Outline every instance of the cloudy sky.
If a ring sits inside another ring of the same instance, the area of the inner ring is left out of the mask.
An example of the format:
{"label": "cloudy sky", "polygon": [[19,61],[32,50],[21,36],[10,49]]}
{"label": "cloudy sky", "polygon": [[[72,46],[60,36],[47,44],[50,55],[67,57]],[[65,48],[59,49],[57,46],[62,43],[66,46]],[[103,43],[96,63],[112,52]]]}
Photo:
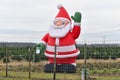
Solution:
{"label": "cloudy sky", "polygon": [[39,42],[42,37],[48,30],[50,23],[52,23],[53,19],[54,19],[58,12],[57,6],[58,4],[62,4],[66,9],[71,17],[76,11],[78,11],[82,13],[82,20],[81,24],[82,30],[81,35],[77,40],[77,42],[86,41],[102,41],[106,40],[120,41],[120,0],[0,0],[0,41],[15,42]]}

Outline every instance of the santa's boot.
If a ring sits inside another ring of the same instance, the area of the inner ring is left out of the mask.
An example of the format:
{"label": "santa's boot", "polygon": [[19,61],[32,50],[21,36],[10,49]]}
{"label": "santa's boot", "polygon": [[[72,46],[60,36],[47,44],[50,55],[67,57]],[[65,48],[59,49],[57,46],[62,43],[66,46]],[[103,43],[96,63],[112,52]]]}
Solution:
{"label": "santa's boot", "polygon": [[[50,73],[54,72],[54,64],[46,64],[44,68],[44,72]],[[59,72],[63,72],[61,70],[62,66],[58,64],[56,64],[56,72],[61,73]]]}
{"label": "santa's boot", "polygon": [[46,64],[44,68],[44,72],[50,73],[54,71],[54,64]]}
{"label": "santa's boot", "polygon": [[61,72],[70,73],[76,73],[76,66],[75,66],[71,64],[62,64],[61,67]]}

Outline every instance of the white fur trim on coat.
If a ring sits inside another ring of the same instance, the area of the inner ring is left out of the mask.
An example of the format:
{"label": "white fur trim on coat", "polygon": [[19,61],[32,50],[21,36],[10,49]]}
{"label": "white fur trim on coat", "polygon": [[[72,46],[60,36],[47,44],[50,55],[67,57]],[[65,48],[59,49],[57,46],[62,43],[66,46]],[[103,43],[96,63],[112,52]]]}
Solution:
{"label": "white fur trim on coat", "polygon": [[59,38],[56,38],[55,40],[55,44],[58,45],[59,45]]}
{"label": "white fur trim on coat", "polygon": [[74,25],[79,26],[82,24],[80,23],[75,22]]}
{"label": "white fur trim on coat", "polygon": [[42,41],[39,42],[42,43],[45,45],[46,45],[46,42],[42,40]]}
{"label": "white fur trim on coat", "polygon": [[[62,55],[56,54],[56,58],[65,58],[78,56],[80,53],[80,51],[77,52],[72,54]],[[45,56],[54,58],[54,55],[52,54],[45,53]]]}
{"label": "white fur trim on coat", "polygon": [[76,63],[70,63],[75,66],[76,66]]}
{"label": "white fur trim on coat", "polygon": [[[67,46],[57,46],[56,48],[57,52],[68,52],[76,50],[76,46],[74,45],[71,45]],[[55,50],[55,46],[53,46],[47,45],[47,46],[46,50],[52,52],[56,51]]]}

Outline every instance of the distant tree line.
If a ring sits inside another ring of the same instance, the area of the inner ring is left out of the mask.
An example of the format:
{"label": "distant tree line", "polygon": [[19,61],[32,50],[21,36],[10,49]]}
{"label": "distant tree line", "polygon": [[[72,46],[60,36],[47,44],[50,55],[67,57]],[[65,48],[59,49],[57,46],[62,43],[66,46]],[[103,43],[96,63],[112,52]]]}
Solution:
{"label": "distant tree line", "polygon": [[[87,60],[88,59],[92,58],[95,59],[115,59],[120,58],[120,46],[87,46],[86,53]],[[83,59],[84,57],[84,46],[81,46],[79,47],[80,51],[80,56],[79,54],[78,59]]]}
{"label": "distant tree line", "polygon": [[44,55],[44,51],[42,50],[41,49],[40,54],[36,54],[36,47],[0,47],[0,60],[3,60],[3,62],[6,62],[6,55],[7,57],[8,62],[13,61],[11,60],[15,60],[19,61],[24,60],[28,61],[31,60],[29,61],[39,62],[41,60],[45,60],[46,58]]}
{"label": "distant tree line", "polygon": [[[19,61],[24,60],[38,62],[41,60],[45,60],[47,59],[44,55],[44,50],[41,50],[40,54],[36,54],[36,48],[35,46],[27,47],[28,46],[24,47],[13,47],[1,46],[0,49],[0,60],[3,60],[3,62],[6,62],[6,56],[7,54],[7,59],[9,63],[11,60],[15,60]],[[87,59],[93,58],[91,59],[115,59],[120,58],[120,46],[87,46],[86,50],[87,54],[86,53]],[[84,59],[84,45],[79,46],[78,47],[80,50],[80,56],[79,54],[78,59]]]}

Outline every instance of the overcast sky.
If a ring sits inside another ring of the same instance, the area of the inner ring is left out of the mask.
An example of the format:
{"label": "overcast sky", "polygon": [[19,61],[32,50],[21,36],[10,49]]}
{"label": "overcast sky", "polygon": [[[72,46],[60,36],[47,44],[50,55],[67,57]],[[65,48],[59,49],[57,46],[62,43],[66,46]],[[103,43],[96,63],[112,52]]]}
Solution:
{"label": "overcast sky", "polygon": [[81,35],[77,40],[77,42],[86,41],[97,41],[108,40],[112,40],[116,41],[116,40],[120,41],[120,0],[0,0],[0,41],[17,42],[39,42],[44,34],[47,32],[50,24],[54,19],[58,12],[57,6],[58,4],[62,4],[66,9],[71,17],[72,14],[73,16],[75,12],[78,11],[82,13],[82,19],[81,26],[82,28]]}

